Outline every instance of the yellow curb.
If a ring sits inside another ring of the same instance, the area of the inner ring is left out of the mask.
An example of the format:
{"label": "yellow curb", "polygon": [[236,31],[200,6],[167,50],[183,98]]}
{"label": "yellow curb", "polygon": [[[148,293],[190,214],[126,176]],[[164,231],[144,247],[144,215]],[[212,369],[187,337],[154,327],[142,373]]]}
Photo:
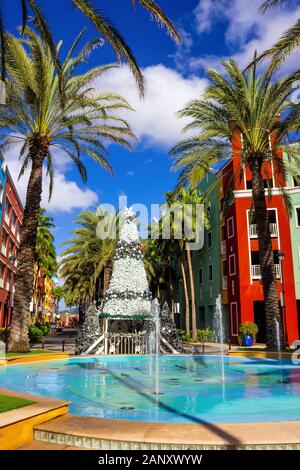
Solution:
{"label": "yellow curb", "polygon": [[1,360],[0,361],[0,366],[3,365],[8,365],[22,363],[34,362],[52,360],[67,359],[69,358],[69,354],[63,353],[49,353],[51,354],[32,355],[27,357],[25,356],[21,356],[11,357]]}
{"label": "yellow curb", "polygon": [[[277,352],[259,351],[229,351],[228,354],[229,356],[238,357],[259,358],[268,358],[279,359],[279,355]],[[284,352],[280,354],[282,358],[287,358],[287,359],[291,358],[292,353],[288,353]]]}
{"label": "yellow curb", "polygon": [[69,402],[60,400],[41,397],[39,396],[22,394],[6,390],[1,390],[1,393],[7,395],[27,399],[36,402],[31,405],[5,412],[0,414],[0,450],[11,450],[22,446],[32,441],[34,437],[34,427],[47,421],[67,414]]}

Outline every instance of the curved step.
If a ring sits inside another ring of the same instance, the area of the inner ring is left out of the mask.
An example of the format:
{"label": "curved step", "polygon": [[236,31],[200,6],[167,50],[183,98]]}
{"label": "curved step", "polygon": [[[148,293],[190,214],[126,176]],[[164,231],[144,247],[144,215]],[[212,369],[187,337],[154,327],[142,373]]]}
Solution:
{"label": "curved step", "polygon": [[260,450],[267,449],[282,450],[300,450],[300,421],[277,423],[248,423],[214,424],[202,423],[197,424],[157,423],[104,419],[73,415],[68,415],[36,426],[34,433],[35,440],[70,447],[100,450],[222,450],[251,449]]}

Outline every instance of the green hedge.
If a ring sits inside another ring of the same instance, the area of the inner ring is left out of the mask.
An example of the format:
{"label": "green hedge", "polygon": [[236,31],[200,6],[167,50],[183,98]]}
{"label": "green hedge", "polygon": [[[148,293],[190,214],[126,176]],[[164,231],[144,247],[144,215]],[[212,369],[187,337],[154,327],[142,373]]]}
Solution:
{"label": "green hedge", "polygon": [[[212,329],[206,328],[208,329],[197,329],[197,340],[195,341],[202,342],[215,342],[215,336],[214,331],[210,330]],[[191,334],[187,334],[185,330],[179,329],[178,332],[182,340],[185,341],[189,342],[193,341],[192,336]]]}

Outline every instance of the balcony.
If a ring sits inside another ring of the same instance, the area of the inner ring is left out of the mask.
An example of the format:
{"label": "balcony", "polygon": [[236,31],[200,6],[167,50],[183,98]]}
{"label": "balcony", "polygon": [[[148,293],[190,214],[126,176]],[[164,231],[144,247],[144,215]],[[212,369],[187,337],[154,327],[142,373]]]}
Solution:
{"label": "balcony", "polygon": [[222,240],[221,243],[221,255],[225,255],[226,253],[226,240]]}
{"label": "balcony", "polygon": [[[252,279],[261,279],[261,270],[260,265],[252,265],[251,268],[251,275]],[[279,264],[275,264],[275,270],[276,278],[279,279],[281,278],[281,273],[280,266]]]}
{"label": "balcony", "polygon": [[0,288],[4,287],[3,286],[3,278],[0,278]]}
{"label": "balcony", "polygon": [[227,276],[223,276],[222,279],[222,290],[227,290]]}
{"label": "balcony", "polygon": [[7,245],[3,244],[1,246],[1,252],[5,257],[6,255],[6,246]]}
{"label": "balcony", "polygon": [[[250,225],[249,226],[249,237],[252,238],[257,238],[257,226],[256,224],[252,224]],[[278,235],[277,224],[275,223],[270,223],[269,225],[271,237],[277,237]]]}

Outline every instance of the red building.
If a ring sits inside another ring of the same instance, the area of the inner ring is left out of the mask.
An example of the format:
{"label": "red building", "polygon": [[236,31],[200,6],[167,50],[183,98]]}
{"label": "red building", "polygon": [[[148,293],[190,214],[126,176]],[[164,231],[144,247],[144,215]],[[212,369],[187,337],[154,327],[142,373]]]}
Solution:
{"label": "red building", "polygon": [[2,197],[2,212],[0,232],[0,327],[5,327],[10,324],[13,306],[14,288],[14,279],[17,263],[17,252],[19,245],[19,229],[23,219],[23,207],[9,172],[6,167],[6,179]]}
{"label": "red building", "polygon": [[[229,185],[233,186],[233,203],[228,209],[225,219],[226,229],[227,277],[229,329],[229,333],[232,341],[237,342],[239,324],[246,321],[255,322],[259,328],[258,342],[264,342],[266,328],[265,324],[263,291],[260,271],[257,232],[255,221],[255,213],[251,211],[252,204],[251,181],[251,172],[246,168],[241,176],[241,151],[242,145],[240,134],[236,133],[233,143],[232,158],[222,169],[223,175],[224,194],[228,193]],[[270,202],[266,188],[266,201],[268,210],[278,287],[278,302],[282,305],[282,282],[284,278],[284,308],[281,309],[283,324],[286,331],[286,338],[290,344],[299,337],[294,275],[289,217],[286,210],[283,198],[278,188],[280,182],[284,186],[284,180],[279,181],[271,162],[265,162],[263,172],[267,188],[267,178],[272,189],[272,198]],[[283,251],[285,255],[283,272],[278,256],[279,251]]]}

